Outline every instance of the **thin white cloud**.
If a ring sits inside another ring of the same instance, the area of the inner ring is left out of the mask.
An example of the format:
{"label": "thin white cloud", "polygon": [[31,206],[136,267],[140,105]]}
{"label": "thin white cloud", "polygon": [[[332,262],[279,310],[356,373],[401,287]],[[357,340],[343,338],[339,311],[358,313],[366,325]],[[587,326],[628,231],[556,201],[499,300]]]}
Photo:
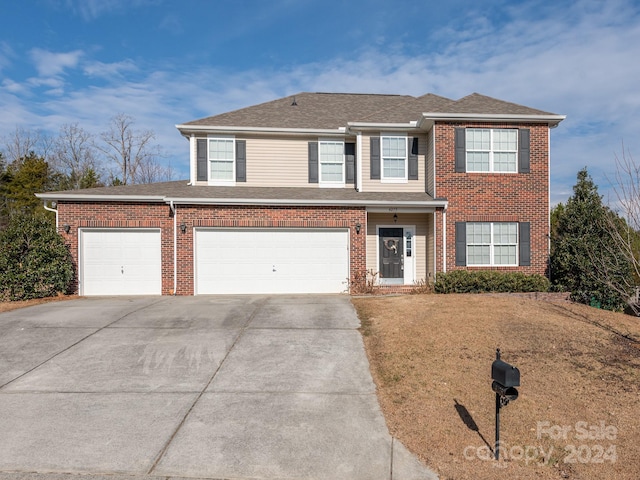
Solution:
{"label": "thin white cloud", "polygon": [[84,54],[82,50],[77,50],[69,52],[60,53],[52,52],[39,48],[33,48],[30,52],[30,56],[40,76],[45,77],[53,77],[62,74],[67,69],[76,67]]}
{"label": "thin white cloud", "polygon": [[10,45],[6,42],[2,41],[0,44],[0,72],[11,64],[11,59],[16,55]]}
{"label": "thin white cloud", "polygon": [[88,61],[83,67],[84,74],[90,77],[109,78],[119,78],[127,73],[135,71],[138,69],[134,62],[128,59],[118,62],[110,63],[106,63],[98,61]]}
{"label": "thin white cloud", "polygon": [[159,28],[168,32],[174,35],[178,35],[184,32],[184,27],[181,20],[177,15],[173,14],[167,14],[160,23]]}
{"label": "thin white cloud", "polygon": [[114,13],[124,13],[130,8],[136,8],[144,6],[159,4],[158,0],[67,0],[65,5],[75,13],[80,16],[86,21],[92,21],[104,15]]}

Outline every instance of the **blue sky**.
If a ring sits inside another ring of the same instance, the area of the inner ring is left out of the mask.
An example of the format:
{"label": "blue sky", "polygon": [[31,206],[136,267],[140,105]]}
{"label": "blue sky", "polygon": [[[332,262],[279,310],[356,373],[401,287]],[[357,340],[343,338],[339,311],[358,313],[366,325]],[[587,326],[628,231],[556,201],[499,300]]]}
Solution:
{"label": "blue sky", "polygon": [[481,1],[371,0],[0,0],[2,24],[0,35],[0,138],[20,127],[55,134],[63,124],[77,124],[96,134],[107,129],[109,119],[119,112],[134,116],[137,128],[154,130],[169,162],[181,178],[187,178],[187,143],[174,128],[176,124],[304,91],[391,93],[417,95],[432,93],[455,99],[475,92],[568,116],[552,133],[552,203],[567,200],[579,169],[586,165],[604,195],[615,172],[615,156],[621,157],[624,146],[640,162],[640,2],[628,0],[536,1],[485,0]]}

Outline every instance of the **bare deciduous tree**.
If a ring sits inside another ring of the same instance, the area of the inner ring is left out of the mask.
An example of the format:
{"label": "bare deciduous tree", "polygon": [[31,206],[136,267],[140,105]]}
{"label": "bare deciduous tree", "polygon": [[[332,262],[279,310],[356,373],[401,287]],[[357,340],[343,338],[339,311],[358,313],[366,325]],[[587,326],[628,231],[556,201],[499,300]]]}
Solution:
{"label": "bare deciduous tree", "polygon": [[14,131],[3,138],[4,156],[8,164],[11,164],[29,156],[32,152],[37,155],[46,158],[52,145],[52,139],[39,130],[28,130],[17,126]]}
{"label": "bare deciduous tree", "polygon": [[170,181],[173,177],[173,170],[171,166],[163,166],[154,159],[141,163],[138,168],[136,174],[136,183],[147,184],[162,181]]}
{"label": "bare deciduous tree", "polygon": [[83,180],[91,171],[99,177],[100,169],[99,163],[96,154],[96,150],[93,135],[83,129],[77,124],[66,124],[61,127],[58,137],[54,140],[53,150],[51,160],[55,169],[59,172],[65,174],[69,180],[70,188],[75,189],[83,188]]}
{"label": "bare deciduous tree", "polygon": [[608,234],[607,238],[602,239],[601,249],[605,251],[612,251],[616,253],[616,257],[627,264],[632,273],[632,277],[625,282],[621,280],[611,273],[616,271],[617,265],[610,265],[603,261],[603,256],[596,252],[593,256],[594,264],[598,274],[604,281],[621,294],[626,293],[630,307],[636,315],[640,316],[640,292],[638,288],[640,284],[640,166],[635,161],[630,152],[626,151],[623,144],[621,157],[615,156],[616,173],[610,181],[612,188],[614,200],[611,210],[619,215],[610,215],[605,218]]}
{"label": "bare deciduous tree", "polygon": [[148,130],[134,130],[134,119],[128,115],[121,113],[112,118],[109,129],[101,134],[102,143],[96,146],[116,168],[112,175],[114,182],[123,184],[148,183],[159,180],[160,169],[156,169],[157,159],[161,154],[159,146],[154,144],[155,132]]}

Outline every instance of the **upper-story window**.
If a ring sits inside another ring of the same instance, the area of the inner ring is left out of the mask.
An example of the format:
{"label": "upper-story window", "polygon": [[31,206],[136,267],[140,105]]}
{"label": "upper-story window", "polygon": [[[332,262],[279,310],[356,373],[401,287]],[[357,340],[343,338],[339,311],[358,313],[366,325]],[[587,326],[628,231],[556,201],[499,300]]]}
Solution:
{"label": "upper-story window", "polygon": [[518,129],[500,129],[466,128],[466,171],[471,172],[517,172],[518,154]]}
{"label": "upper-story window", "polygon": [[395,135],[381,135],[381,142],[382,172],[382,180],[397,181],[407,181],[407,137]]}
{"label": "upper-story window", "polygon": [[321,140],[319,143],[320,184],[325,184],[344,185],[345,181],[345,142],[329,140]]}
{"label": "upper-story window", "polygon": [[235,162],[235,142],[232,136],[227,138],[208,138],[208,145],[209,175],[209,182],[233,182],[235,178],[234,166]]}

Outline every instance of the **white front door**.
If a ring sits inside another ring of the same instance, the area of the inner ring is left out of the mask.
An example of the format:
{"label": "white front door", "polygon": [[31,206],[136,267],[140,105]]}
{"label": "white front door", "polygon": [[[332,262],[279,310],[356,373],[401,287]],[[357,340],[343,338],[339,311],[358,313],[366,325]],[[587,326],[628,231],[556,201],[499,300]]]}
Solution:
{"label": "white front door", "polygon": [[346,291],[349,274],[349,233],[347,229],[195,229],[195,274],[196,294],[317,293],[340,293]]}
{"label": "white front door", "polygon": [[162,288],[161,261],[161,234],[159,229],[80,229],[79,279],[81,295],[160,295]]}

